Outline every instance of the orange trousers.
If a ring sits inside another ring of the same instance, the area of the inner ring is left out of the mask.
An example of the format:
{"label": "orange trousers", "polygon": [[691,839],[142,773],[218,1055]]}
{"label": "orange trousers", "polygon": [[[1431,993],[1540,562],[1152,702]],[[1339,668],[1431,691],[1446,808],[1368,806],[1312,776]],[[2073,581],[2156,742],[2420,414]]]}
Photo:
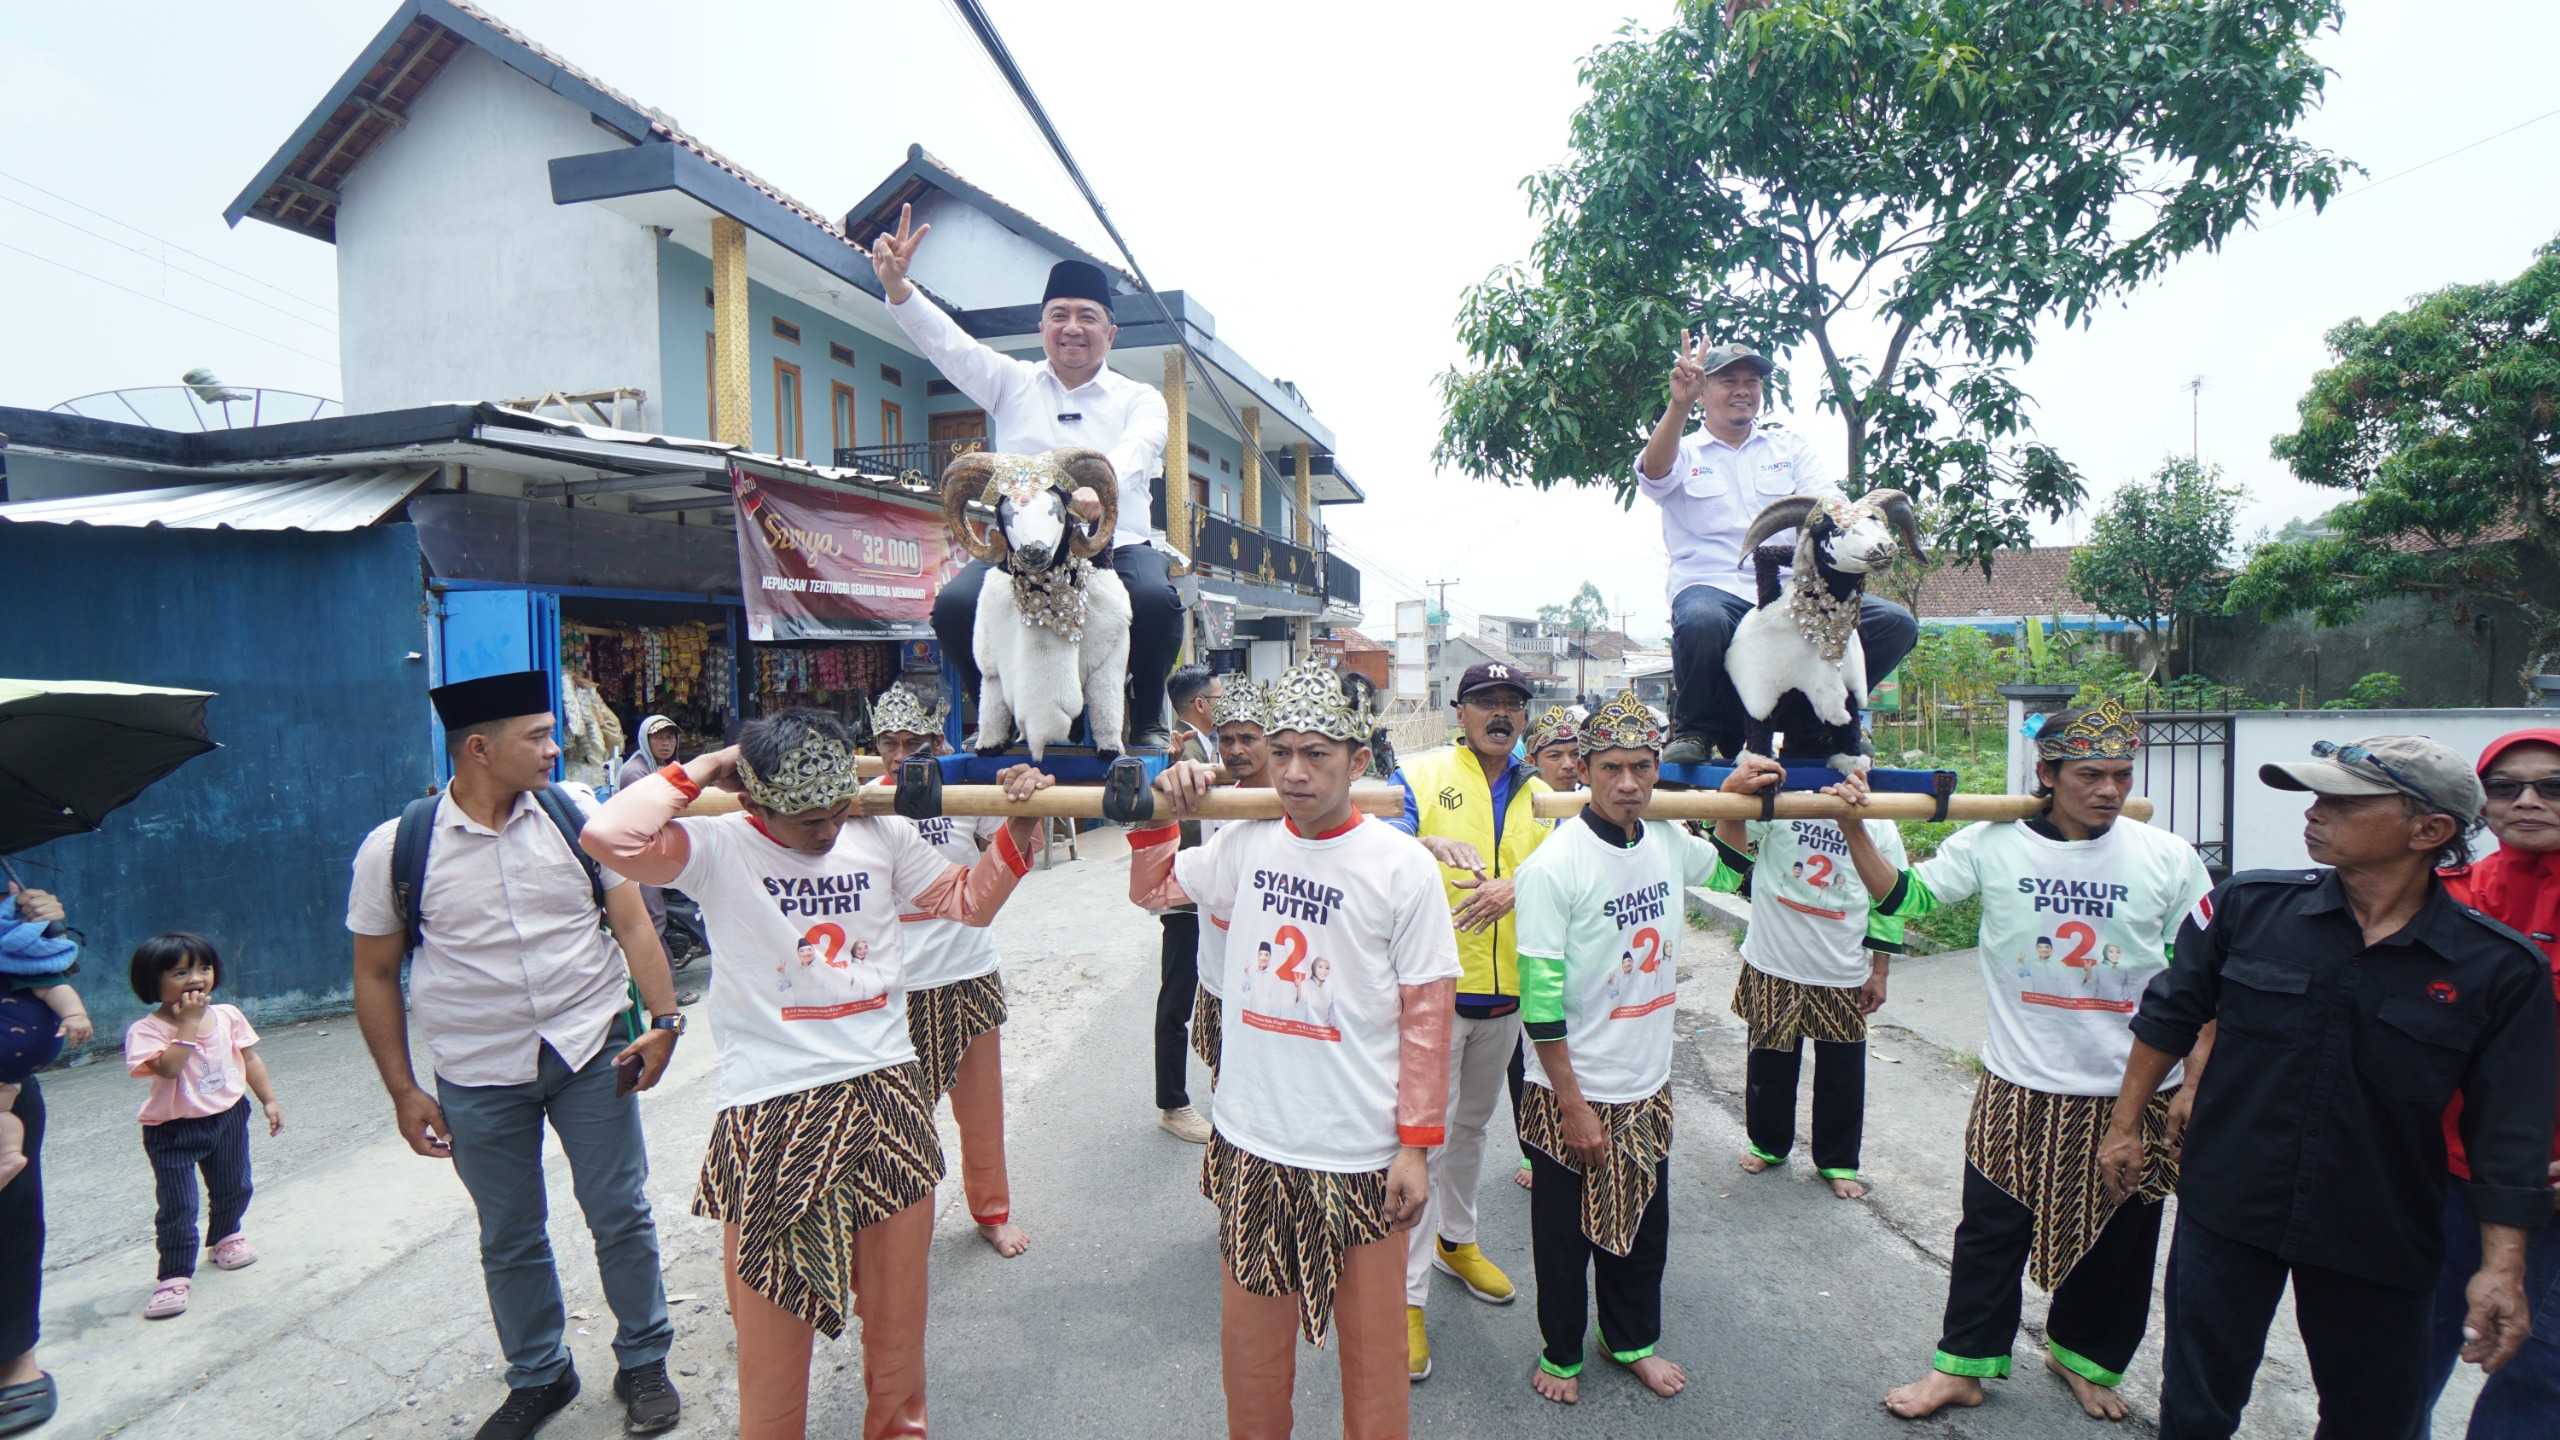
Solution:
{"label": "orange trousers", "polygon": [[959,1136],[964,1194],[972,1219],[981,1225],[998,1225],[1010,1219],[1009,1184],[1006,1167],[1000,1026],[974,1037],[964,1052],[948,1095]]}
{"label": "orange trousers", "polygon": [[[859,1328],[865,1396],[862,1440],[926,1436],[924,1341],[928,1255],[932,1232],[932,1205],[929,1197],[856,1234],[854,1314]],[[815,1326],[751,1289],[736,1273],[738,1227],[724,1225],[724,1278],[738,1346],[739,1440],[805,1440]]]}
{"label": "orange trousers", "polygon": [[[1332,1342],[1338,1350],[1345,1440],[1403,1440],[1409,1433],[1409,1379],[1403,1309],[1406,1236],[1395,1232],[1382,1240],[1352,1248],[1344,1259],[1333,1314]],[[1298,1310],[1294,1296],[1260,1297],[1246,1291],[1222,1270],[1221,1348],[1230,1440],[1288,1440],[1293,1430],[1292,1398],[1298,1339]]]}

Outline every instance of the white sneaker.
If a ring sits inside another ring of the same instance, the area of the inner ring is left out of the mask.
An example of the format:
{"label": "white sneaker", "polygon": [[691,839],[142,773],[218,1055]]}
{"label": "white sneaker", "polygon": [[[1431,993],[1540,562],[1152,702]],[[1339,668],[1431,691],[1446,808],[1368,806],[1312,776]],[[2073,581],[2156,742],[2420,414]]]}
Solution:
{"label": "white sneaker", "polygon": [[1160,1111],[1159,1126],[1177,1138],[1190,1144],[1205,1145],[1211,1138],[1212,1128],[1207,1120],[1191,1105]]}

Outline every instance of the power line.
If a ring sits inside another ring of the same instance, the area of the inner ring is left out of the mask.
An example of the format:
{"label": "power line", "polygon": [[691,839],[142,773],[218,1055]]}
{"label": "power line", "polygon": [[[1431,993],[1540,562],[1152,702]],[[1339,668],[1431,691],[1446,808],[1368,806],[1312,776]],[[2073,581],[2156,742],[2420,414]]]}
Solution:
{"label": "power line", "polygon": [[335,309],[184,246],[175,244],[156,234],[6,171],[0,171],[0,177],[86,213],[142,235],[170,248],[329,314],[335,316]]}
{"label": "power line", "polygon": [[[2560,108],[2555,108],[2412,165],[2352,190],[2343,192],[2333,198],[2332,202],[2361,195],[2549,119],[2560,116]],[[2262,229],[2259,233],[2267,233],[2319,213],[2314,211],[2297,213]]]}
{"label": "power line", "polygon": [[336,361],[188,308],[22,247],[0,239],[0,247],[70,272],[112,289],[158,304],[205,322],[327,365],[334,370],[339,367]]}
{"label": "power line", "polygon": [[162,265],[167,269],[266,308],[293,321],[334,334],[334,325],[292,312],[273,302],[170,263],[165,255],[158,255],[48,213],[12,196],[0,194],[0,202],[12,204],[82,234]]}

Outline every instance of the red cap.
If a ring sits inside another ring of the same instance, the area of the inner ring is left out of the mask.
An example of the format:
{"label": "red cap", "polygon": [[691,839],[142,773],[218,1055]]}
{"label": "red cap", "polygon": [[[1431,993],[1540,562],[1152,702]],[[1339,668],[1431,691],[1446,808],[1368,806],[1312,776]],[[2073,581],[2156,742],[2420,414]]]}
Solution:
{"label": "red cap", "polygon": [[2560,748],[2560,729],[2529,729],[2509,733],[2492,741],[2480,755],[2476,769],[2483,776],[2503,753],[2516,745],[2534,743]]}

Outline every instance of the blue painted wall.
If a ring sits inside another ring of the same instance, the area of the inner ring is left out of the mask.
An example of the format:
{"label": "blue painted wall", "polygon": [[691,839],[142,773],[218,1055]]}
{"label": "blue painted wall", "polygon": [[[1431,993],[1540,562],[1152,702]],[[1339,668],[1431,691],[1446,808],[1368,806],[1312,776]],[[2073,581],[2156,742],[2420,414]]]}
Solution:
{"label": "blue painted wall", "polygon": [[0,526],[0,569],[13,596],[44,600],[21,614],[0,646],[0,671],[14,678],[111,680],[212,690],[208,727],[225,748],[192,760],[109,818],[101,832],[56,840],[11,858],[30,884],[59,892],[86,943],[76,983],[109,1046],[142,1011],[126,980],[134,945],[162,929],[192,929],[211,937],[225,960],[220,993],[261,1022],[345,1010],[350,992],[350,944],[344,926],[350,860],[364,833],[432,784],[425,663],[403,658],[426,647],[420,556],[412,528],[402,523],[344,535]]}

